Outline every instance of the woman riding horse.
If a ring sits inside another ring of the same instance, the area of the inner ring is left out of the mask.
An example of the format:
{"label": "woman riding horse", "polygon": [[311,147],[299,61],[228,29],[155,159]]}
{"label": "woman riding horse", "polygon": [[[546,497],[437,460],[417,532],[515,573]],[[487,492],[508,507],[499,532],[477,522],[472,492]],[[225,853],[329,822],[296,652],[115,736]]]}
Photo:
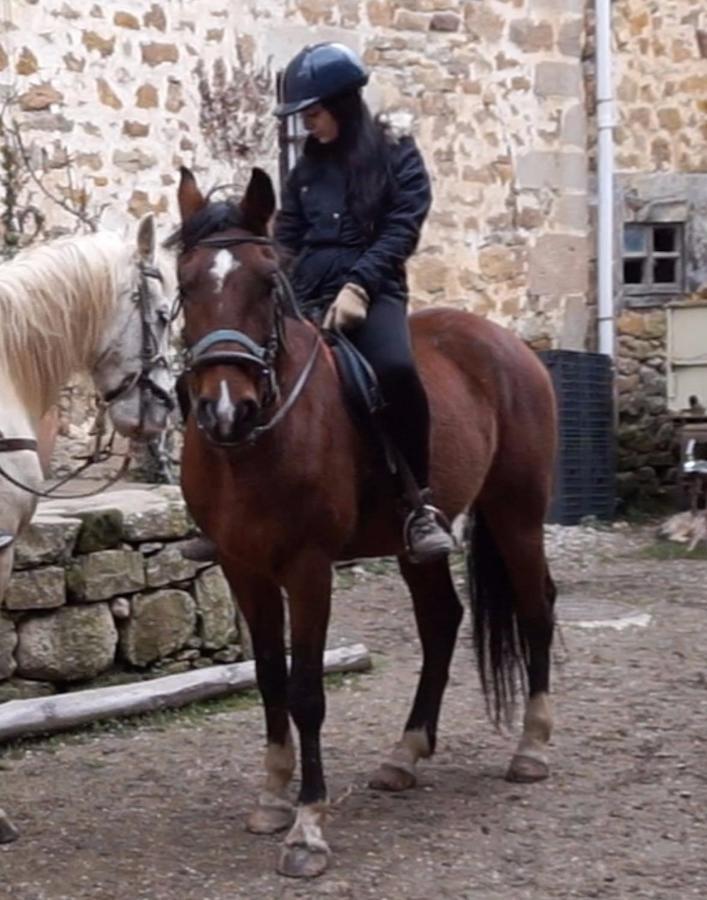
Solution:
{"label": "woman riding horse", "polygon": [[411,560],[419,563],[447,555],[454,545],[442,515],[432,506],[429,485],[429,439],[430,421],[428,401],[413,360],[407,316],[408,292],[405,263],[415,249],[431,202],[430,182],[424,162],[412,136],[394,140],[385,125],[373,119],[360,93],[369,77],[358,55],[342,44],[324,43],[305,48],[293,58],[284,72],[282,101],[275,113],[282,118],[300,113],[308,135],[302,154],[286,182],[274,232],[278,243],[296,256],[292,276],[295,293],[306,315],[321,321],[325,327],[343,330],[375,370],[385,404],[384,426],[418,487],[404,499],[406,517],[405,538]]}

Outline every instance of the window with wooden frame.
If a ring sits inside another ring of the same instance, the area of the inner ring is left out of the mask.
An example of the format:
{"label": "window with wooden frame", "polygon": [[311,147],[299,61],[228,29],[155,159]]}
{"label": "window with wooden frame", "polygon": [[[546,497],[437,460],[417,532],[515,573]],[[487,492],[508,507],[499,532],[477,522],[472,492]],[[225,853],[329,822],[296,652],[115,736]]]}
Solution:
{"label": "window with wooden frame", "polygon": [[624,225],[622,261],[623,265],[623,293],[631,297],[647,297],[653,295],[674,295],[684,293],[684,236],[682,223],[628,223]]}
{"label": "window with wooden frame", "polygon": [[[299,115],[292,115],[280,120],[278,131],[279,157],[279,172],[281,186],[285,183],[287,176],[295,164],[301,152],[307,133],[303,126]],[[277,92],[278,102],[281,102],[282,73],[278,73],[277,80]]]}

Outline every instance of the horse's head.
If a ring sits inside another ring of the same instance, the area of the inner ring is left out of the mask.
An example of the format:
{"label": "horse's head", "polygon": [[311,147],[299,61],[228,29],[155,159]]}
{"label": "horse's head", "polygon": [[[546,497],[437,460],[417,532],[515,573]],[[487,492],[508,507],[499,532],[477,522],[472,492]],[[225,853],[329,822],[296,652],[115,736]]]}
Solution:
{"label": "horse's head", "polygon": [[116,288],[118,295],[117,313],[102,342],[98,356],[92,367],[92,376],[117,431],[126,436],[143,438],[156,435],[164,429],[172,406],[173,378],[168,361],[171,308],[165,292],[163,278],[156,260],[157,246],[153,214],[147,214],[139,223],[135,248],[129,251],[125,266],[118,272]]}
{"label": "horse's head", "polygon": [[277,397],[274,367],[278,343],[279,318],[278,307],[272,298],[277,266],[276,256],[267,235],[267,226],[275,208],[275,195],[270,178],[262,170],[254,169],[241,203],[226,201],[210,203],[202,194],[191,171],[182,168],[178,194],[182,225],[173,241],[179,245],[178,278],[184,316],[191,404],[198,426],[211,442],[225,446],[237,444],[246,439],[262,421],[263,414]]}

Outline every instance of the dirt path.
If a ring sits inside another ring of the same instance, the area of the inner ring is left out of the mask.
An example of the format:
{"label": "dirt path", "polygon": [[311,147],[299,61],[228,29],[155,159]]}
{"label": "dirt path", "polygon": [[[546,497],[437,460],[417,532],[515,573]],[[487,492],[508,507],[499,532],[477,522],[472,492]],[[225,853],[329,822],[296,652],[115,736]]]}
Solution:
{"label": "dirt path", "polygon": [[337,599],[332,643],[362,639],[377,656],[374,674],[348,679],[330,694],[324,742],[330,793],[335,802],[327,834],[336,858],[330,872],[312,884],[287,881],[273,874],[280,838],[253,837],[241,828],[260,779],[262,725],[256,706],[194,720],[32,745],[0,756],[0,805],[12,811],[23,838],[0,849],[0,899],[11,900],[248,900],[303,897],[494,900],[584,897],[682,899],[707,896],[707,694],[705,561],[643,558],[639,551],[652,537],[642,530],[551,529],[550,544],[561,595],[559,613],[562,629],[555,680],[556,716],[552,779],[537,786],[508,785],[501,779],[514,742],[494,732],[484,716],[465,626],[443,712],[437,756],[423,767],[420,787],[401,796],[372,793],[365,778],[402,727],[419,665],[413,616],[401,583],[391,572],[344,575]]}

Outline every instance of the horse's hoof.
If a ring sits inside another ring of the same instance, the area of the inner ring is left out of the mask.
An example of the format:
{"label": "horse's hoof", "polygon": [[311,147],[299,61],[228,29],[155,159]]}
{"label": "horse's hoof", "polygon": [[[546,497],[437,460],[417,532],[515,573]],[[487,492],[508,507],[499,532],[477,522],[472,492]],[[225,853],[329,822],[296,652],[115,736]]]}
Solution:
{"label": "horse's hoof", "polygon": [[507,781],[518,783],[532,783],[546,779],[549,775],[549,766],[545,761],[532,757],[520,755],[516,755],[512,759],[505,777]]}
{"label": "horse's hoof", "polygon": [[288,828],[294,823],[294,808],[274,807],[268,807],[258,806],[251,814],[247,820],[246,827],[250,833],[263,835],[274,834]]}
{"label": "horse's hoof", "polygon": [[389,763],[383,763],[370,780],[368,785],[375,790],[383,790],[395,792],[400,792],[415,787],[416,783],[416,778],[414,773],[405,769],[395,766]]}
{"label": "horse's hoof", "polygon": [[19,833],[2,809],[0,809],[0,844],[5,844],[10,843],[18,839]]}
{"label": "horse's hoof", "polygon": [[282,875],[293,878],[314,878],[324,873],[328,866],[330,857],[329,849],[319,848],[311,848],[303,844],[294,844],[283,848],[278,865],[278,872]]}

